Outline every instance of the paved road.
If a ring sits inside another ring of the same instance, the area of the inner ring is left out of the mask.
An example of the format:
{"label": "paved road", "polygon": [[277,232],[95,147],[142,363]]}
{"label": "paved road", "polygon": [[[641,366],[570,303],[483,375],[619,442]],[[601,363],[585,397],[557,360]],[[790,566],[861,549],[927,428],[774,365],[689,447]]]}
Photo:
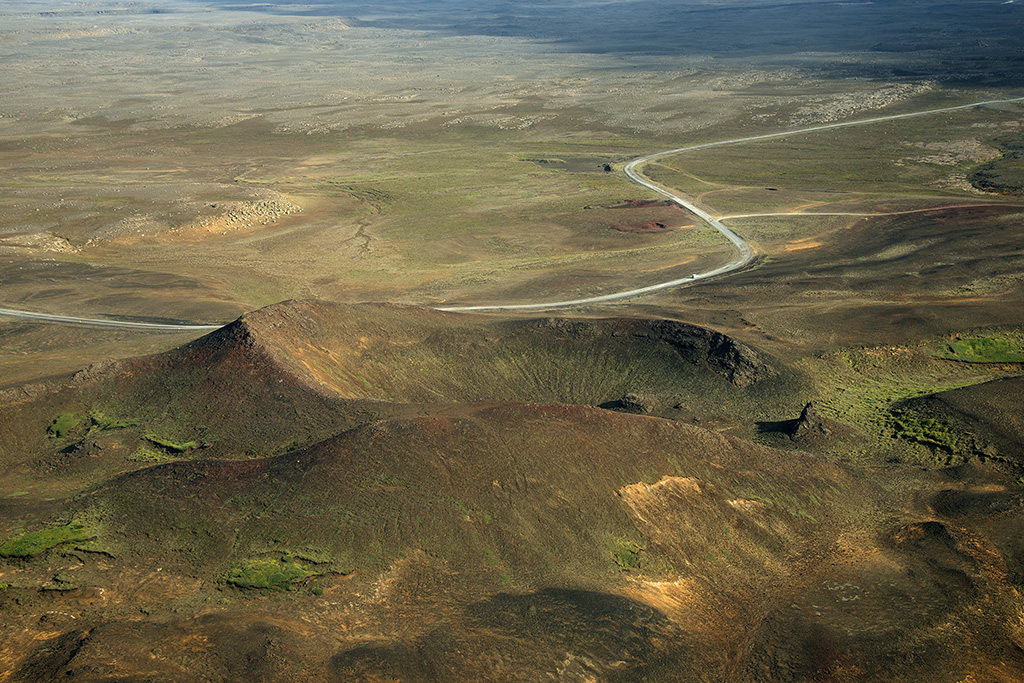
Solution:
{"label": "paved road", "polygon": [[839,216],[862,217],[882,217],[914,214],[962,208],[1021,206],[1023,205],[1004,202],[1000,203],[976,203],[945,205],[938,205],[925,208],[888,212],[821,212],[809,211],[739,214],[722,215],[719,219],[725,221],[734,219],[760,217],[790,217]]}
{"label": "paved road", "polygon": [[715,269],[644,287],[606,295],[554,302],[492,305],[437,307],[444,311],[471,311],[558,308],[605,302],[633,297],[686,284],[736,271],[750,264],[757,255],[752,247],[741,237],[722,223],[722,219],[716,218],[682,196],[655,184],[640,173],[638,169],[649,163],[665,157],[695,150],[784,137],[805,133],[883,122],[967,109],[983,106],[1024,101],[1024,97],[983,101],[964,105],[815,126],[793,130],[698,144],[659,152],[636,159],[626,164],[624,171],[629,179],[665,197],[683,207],[709,226],[715,228],[735,246],[737,254],[732,261]]}
{"label": "paved road", "polygon": [[118,320],[88,318],[41,313],[5,308],[0,308],[0,315],[4,316],[48,322],[129,329],[140,331],[207,331],[221,328],[224,324],[172,324],[148,323]]}
{"label": "paved road", "polygon": [[[624,171],[629,179],[669,199],[692,213],[703,222],[717,230],[735,246],[737,254],[733,260],[718,268],[639,288],[604,295],[552,302],[491,305],[435,307],[443,311],[469,311],[542,309],[561,308],[626,299],[687,284],[736,271],[750,264],[756,256],[754,249],[741,237],[722,223],[722,218],[716,218],[684,197],[657,185],[643,176],[638,169],[646,164],[668,156],[701,149],[783,137],[806,133],[923,116],[989,105],[1011,103],[1024,101],[1023,97],[978,102],[957,106],[808,127],[794,130],[705,143],[668,150],[641,157],[626,164]],[[223,325],[214,324],[182,325],[134,322],[55,315],[4,308],[0,308],[0,316],[14,317],[59,323],[111,327],[144,331],[199,331],[217,329]],[[742,217],[761,215],[792,215],[788,214],[750,214]]]}

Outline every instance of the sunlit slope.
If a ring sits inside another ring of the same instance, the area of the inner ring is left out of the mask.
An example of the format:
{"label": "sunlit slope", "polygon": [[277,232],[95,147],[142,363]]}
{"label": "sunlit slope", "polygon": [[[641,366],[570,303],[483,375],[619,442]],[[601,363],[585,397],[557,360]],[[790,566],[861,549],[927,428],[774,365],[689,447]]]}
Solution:
{"label": "sunlit slope", "polygon": [[[195,461],[158,466],[115,480],[83,500],[96,502],[96,515],[112,533],[111,544],[127,543],[118,553],[162,556],[199,527],[205,529],[203,542],[191,545],[187,555],[166,558],[222,571],[231,557],[287,548],[323,554],[338,571],[380,572],[404,552],[419,548],[447,557],[458,566],[492,575],[503,570],[528,577],[556,576],[599,579],[615,568],[607,549],[618,539],[640,541],[640,536],[665,534],[663,550],[650,549],[645,565],[686,568],[717,562],[707,554],[729,552],[737,569],[757,573],[772,569],[771,554],[784,552],[807,525],[824,524],[833,511],[826,501],[850,498],[851,478],[836,466],[803,454],[783,453],[676,422],[576,406],[516,403],[452,406],[438,416],[375,422],[297,452],[258,461]],[[657,506],[693,508],[666,527]],[[749,516],[744,539],[730,539],[724,529]]]}
{"label": "sunlit slope", "polygon": [[319,389],[342,397],[421,402],[492,400],[496,399],[542,401],[596,405],[618,399],[626,392],[645,392],[657,399],[662,408],[715,394],[727,401],[741,401],[744,394],[767,395],[782,384],[794,382],[792,375],[761,352],[727,336],[703,328],[667,320],[556,318],[503,321],[482,316],[449,314],[420,308],[370,304],[351,306],[299,300],[272,306],[246,317],[243,322],[274,361]]}

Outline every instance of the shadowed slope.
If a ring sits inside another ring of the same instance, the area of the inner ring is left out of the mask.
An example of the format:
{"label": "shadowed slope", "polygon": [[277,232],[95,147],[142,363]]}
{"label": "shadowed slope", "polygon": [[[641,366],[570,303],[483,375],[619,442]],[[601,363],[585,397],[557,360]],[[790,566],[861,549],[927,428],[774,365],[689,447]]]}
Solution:
{"label": "shadowed slope", "polygon": [[935,448],[963,457],[976,457],[993,460],[1018,471],[1024,469],[1024,418],[1020,409],[1024,401],[1024,378],[1015,377],[996,380],[907,400],[894,407],[906,436],[917,439]]}

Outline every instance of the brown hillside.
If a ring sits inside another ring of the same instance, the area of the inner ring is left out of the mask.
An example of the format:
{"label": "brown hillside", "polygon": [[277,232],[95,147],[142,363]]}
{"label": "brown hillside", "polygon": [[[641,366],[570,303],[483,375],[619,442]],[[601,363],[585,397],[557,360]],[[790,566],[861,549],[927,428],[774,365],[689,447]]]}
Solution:
{"label": "brown hillside", "polygon": [[[77,481],[101,479],[125,468],[127,458],[141,445],[171,456],[144,436],[150,434],[178,443],[195,444],[184,454],[227,457],[247,457],[270,454],[326,437],[374,416],[365,401],[343,401],[312,389],[273,359],[254,337],[243,319],[178,349],[151,356],[96,365],[64,379],[5,390],[0,396],[0,452],[8,471],[20,471],[27,463],[50,479]],[[100,415],[121,426],[113,430],[101,429],[92,415]],[[63,433],[53,433],[54,424],[63,413],[72,426]]]}
{"label": "brown hillside", "polygon": [[[648,681],[935,680],[941,671],[988,672],[990,680],[1012,680],[1024,671],[1017,633],[1018,613],[1003,554],[959,518],[934,517],[930,479],[886,475],[888,489],[808,454],[778,451],[676,422],[576,406],[529,404],[452,405],[430,417],[373,422],[297,452],[257,461],[194,461],[155,466],[116,478],[77,501],[64,515],[88,525],[95,537],[81,551],[59,546],[30,561],[5,565],[6,607],[21,625],[55,609],[74,617],[63,626],[8,627],[6,661],[18,680],[46,680],[71,674],[81,680],[190,680],[196,667],[212,676],[229,669],[244,680],[278,680],[300,670],[307,681],[531,681],[560,676],[571,680]],[[253,562],[306,569],[287,592],[248,592],[225,581]],[[73,589],[39,592],[34,586],[74,579]]]}
{"label": "brown hillside", "polygon": [[346,305],[315,301],[290,301],[263,309],[244,318],[246,328],[270,358],[313,387],[339,397],[432,403],[450,401],[509,400],[565,402],[594,405],[616,400],[629,391],[642,389],[659,399],[661,411],[681,402],[702,403],[708,393],[720,394],[724,401],[742,403],[745,413],[754,409],[753,405],[794,380],[791,374],[763,353],[725,335],[701,327],[668,320],[556,318],[525,320],[496,320],[485,316],[447,313],[415,307],[373,304]]}
{"label": "brown hillside", "polygon": [[[9,467],[41,462],[47,477],[81,477],[89,469],[95,481],[123,469],[126,457],[142,446],[153,450],[146,433],[177,443],[194,443],[192,457],[247,457],[273,455],[305,445],[374,418],[423,412],[412,405],[489,400],[541,401],[606,405],[633,391],[651,398],[654,414],[730,423],[746,430],[761,413],[787,400],[779,389],[797,382],[792,375],[759,352],[724,335],[703,328],[665,320],[621,319],[600,320],[548,318],[515,322],[383,304],[345,305],[293,300],[256,311],[196,341],[166,353],[93,367],[64,380],[7,390],[0,397],[0,448]],[[118,423],[133,423],[115,433],[99,433],[88,417],[97,412]],[[53,438],[52,427],[62,413],[75,425]]]}
{"label": "brown hillside", "polygon": [[777,450],[677,421],[594,408],[631,397],[649,413],[692,416],[752,428],[758,414],[798,410],[800,379],[759,352],[713,331],[665,320],[548,318],[506,321],[406,307],[288,302],[259,311],[172,352],[93,368],[63,381],[6,392],[0,418],[4,431],[0,542],[0,676],[16,681],[84,680],[536,681],[540,680],[655,681],[941,680],[945,674],[1011,682],[1024,673],[1019,597],[1022,507],[1019,484],[988,471],[858,473],[802,452]]}

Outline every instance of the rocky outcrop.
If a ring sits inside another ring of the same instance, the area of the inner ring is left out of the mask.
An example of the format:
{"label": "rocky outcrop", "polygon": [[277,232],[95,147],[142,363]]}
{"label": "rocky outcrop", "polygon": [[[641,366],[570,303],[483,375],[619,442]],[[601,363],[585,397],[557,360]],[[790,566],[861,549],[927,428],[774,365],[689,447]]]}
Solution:
{"label": "rocky outcrop", "polygon": [[599,343],[600,338],[607,335],[618,338],[631,337],[668,345],[687,363],[704,367],[740,388],[748,387],[758,382],[779,375],[764,354],[727,335],[699,326],[672,320],[631,318],[613,318],[601,320],[546,318],[522,323],[511,323],[518,327],[532,327],[562,337],[577,339],[591,339]]}
{"label": "rocky outcrop", "polygon": [[13,255],[30,254],[36,252],[73,253],[80,251],[66,239],[45,231],[32,233],[26,232],[13,233],[0,237],[0,254]]}
{"label": "rocky outcrop", "polygon": [[655,405],[653,401],[649,398],[635,393],[627,393],[620,398],[615,409],[626,412],[644,414],[648,414],[654,411]]}
{"label": "rocky outcrop", "polygon": [[807,403],[803,409],[800,416],[797,420],[793,421],[788,431],[790,438],[796,442],[812,435],[829,435],[831,431],[822,417],[818,415],[813,403]]}
{"label": "rocky outcrop", "polygon": [[629,320],[632,334],[637,337],[654,338],[671,345],[681,357],[692,363],[704,364],[736,386],[747,387],[777,374],[760,353],[749,346],[724,334],[698,326],[670,320]]}
{"label": "rocky outcrop", "polygon": [[222,210],[219,215],[202,218],[196,222],[180,228],[175,228],[172,232],[196,231],[200,232],[219,233],[276,223],[285,216],[301,212],[302,208],[281,195],[280,197],[248,202],[223,202],[219,204],[211,204],[209,208]]}

